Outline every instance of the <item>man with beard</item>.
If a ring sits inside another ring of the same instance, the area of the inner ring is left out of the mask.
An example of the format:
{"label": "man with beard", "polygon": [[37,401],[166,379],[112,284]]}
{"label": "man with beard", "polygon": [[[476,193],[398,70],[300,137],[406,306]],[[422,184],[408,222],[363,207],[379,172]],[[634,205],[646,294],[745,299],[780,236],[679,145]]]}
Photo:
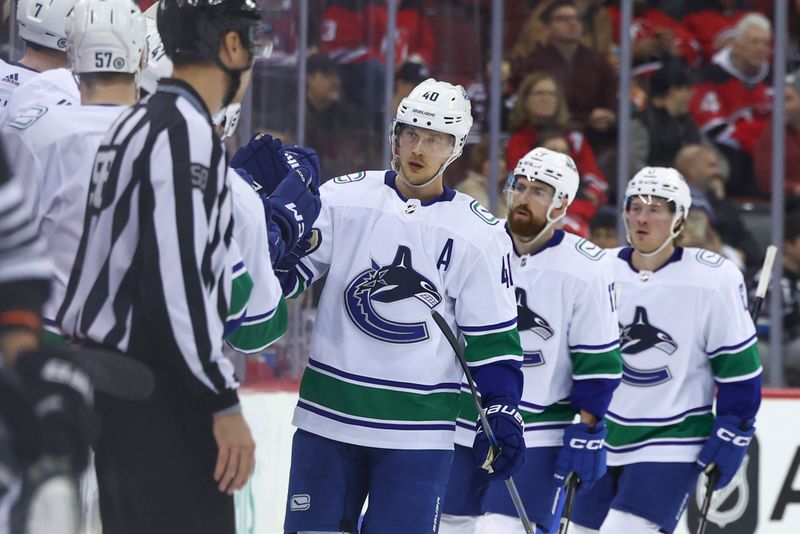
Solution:
{"label": "man with beard", "polygon": [[[508,219],[506,226],[515,247],[511,266],[517,299],[518,323],[523,351],[524,388],[520,406],[525,428],[526,461],[516,480],[527,513],[541,531],[548,532],[554,523],[554,514],[568,473],[575,473],[579,480],[578,491],[585,491],[606,472],[603,440],[606,434],[603,418],[621,375],[616,299],[610,262],[602,249],[589,241],[555,228],[577,193],[580,177],[570,156],[538,147],[520,159],[508,184]],[[502,483],[490,482],[471,463],[467,444],[472,442],[477,417],[468,394],[462,394],[454,460],[444,504],[441,533],[514,533],[523,531],[508,493]],[[581,422],[572,423],[577,413]],[[579,449],[579,443],[593,444]]]}

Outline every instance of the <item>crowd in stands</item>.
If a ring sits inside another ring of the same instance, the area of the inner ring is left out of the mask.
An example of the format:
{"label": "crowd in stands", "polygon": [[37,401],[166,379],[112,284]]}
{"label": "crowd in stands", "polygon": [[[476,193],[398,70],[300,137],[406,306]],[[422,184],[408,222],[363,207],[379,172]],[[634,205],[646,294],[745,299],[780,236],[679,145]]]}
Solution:
{"label": "crowd in stands", "polygon": [[[288,98],[264,98],[254,127],[280,132],[291,139],[297,98],[306,98],[305,142],[319,151],[325,179],[361,168],[386,168],[381,151],[390,126],[385,123],[385,68],[395,70],[394,105],[418,83],[429,76],[464,85],[472,102],[475,122],[464,155],[446,171],[446,183],[504,214],[506,176],[526,152],[540,145],[572,155],[582,177],[580,191],[563,224],[566,230],[591,238],[604,247],[618,245],[616,190],[617,169],[624,163],[630,176],[644,166],[674,166],[691,185],[694,211],[684,230],[683,244],[711,249],[726,257],[752,276],[762,261],[764,238],[757,239],[742,213],[742,203],[766,206],[771,196],[773,2],[765,0],[635,0],[631,27],[621,30],[619,2],[599,0],[506,0],[503,4],[503,59],[500,66],[502,153],[497,184],[490,183],[489,106],[491,0],[399,0],[394,43],[387,41],[388,7],[386,0],[311,0],[306,87],[287,90],[264,84],[264,91],[277,91]],[[800,0],[790,0],[789,34],[785,96],[787,213],[792,217],[800,201]],[[261,75],[273,79],[281,69],[296,69],[298,35],[296,2],[264,0],[269,20],[274,27],[276,49],[272,59],[261,67]],[[633,50],[630,133],[628,162],[617,161],[620,36],[630,30]],[[799,285],[800,276],[787,276],[787,284]],[[294,74],[278,78],[293,83]],[[800,314],[788,322],[800,323]]]}

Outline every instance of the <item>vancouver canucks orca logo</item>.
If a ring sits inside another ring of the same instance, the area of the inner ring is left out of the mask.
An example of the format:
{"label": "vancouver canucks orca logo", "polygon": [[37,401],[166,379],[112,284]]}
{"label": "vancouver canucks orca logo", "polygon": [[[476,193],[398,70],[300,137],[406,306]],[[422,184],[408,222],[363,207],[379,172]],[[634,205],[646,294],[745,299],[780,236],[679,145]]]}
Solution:
{"label": "vancouver canucks orca logo", "polygon": [[[649,323],[646,308],[637,305],[633,321],[630,325],[622,327],[620,337],[622,355],[637,355],[649,349],[657,349],[669,355],[673,354],[678,348],[677,342],[666,332]],[[665,382],[671,378],[671,374],[667,366],[658,369],[646,370],[637,369],[627,363],[631,358],[623,359],[623,381],[633,386],[652,386]]]}
{"label": "vancouver canucks orca logo", "polygon": [[527,295],[524,289],[517,287],[515,290],[517,302],[518,318],[518,330],[531,330],[544,340],[550,339],[554,334],[554,330],[544,318],[528,307],[527,300]]}
{"label": "vancouver canucks orca logo", "polygon": [[406,246],[399,245],[394,260],[389,265],[381,266],[373,259],[370,268],[358,274],[345,290],[345,304],[349,317],[359,329],[373,338],[392,343],[413,343],[423,341],[429,338],[426,322],[396,322],[381,316],[372,305],[376,302],[387,303],[397,302],[410,298],[416,298],[431,310],[441,302],[442,297],[433,283],[413,269],[410,249]]}
{"label": "vancouver canucks orca logo", "polygon": [[[519,331],[530,330],[544,340],[550,339],[554,334],[554,330],[544,318],[539,315],[528,306],[526,290],[516,286],[515,291],[517,301],[518,321],[517,325]],[[534,367],[544,364],[544,358],[541,350],[523,350],[523,367]]]}

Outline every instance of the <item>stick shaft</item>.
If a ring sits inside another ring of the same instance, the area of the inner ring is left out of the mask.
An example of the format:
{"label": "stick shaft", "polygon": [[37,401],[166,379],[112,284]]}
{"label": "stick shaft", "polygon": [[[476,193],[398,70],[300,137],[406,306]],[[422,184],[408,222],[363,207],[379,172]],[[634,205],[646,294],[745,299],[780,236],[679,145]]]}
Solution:
{"label": "stick shaft", "polygon": [[[455,353],[463,370],[476,405],[483,429],[495,454],[499,453],[499,446],[480,403],[472,375],[464,356],[463,351],[451,329],[442,316],[433,309],[431,313],[437,325],[445,336]],[[535,534],[535,530],[529,520],[517,488],[511,476],[505,482],[507,488],[526,534]]]}

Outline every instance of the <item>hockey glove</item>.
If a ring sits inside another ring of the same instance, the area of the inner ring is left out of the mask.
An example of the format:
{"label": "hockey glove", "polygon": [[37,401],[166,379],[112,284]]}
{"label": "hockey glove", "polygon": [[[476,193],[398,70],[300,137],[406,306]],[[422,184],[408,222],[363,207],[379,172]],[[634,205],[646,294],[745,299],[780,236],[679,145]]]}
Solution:
{"label": "hockey glove", "polygon": [[576,491],[580,494],[586,493],[594,483],[606,474],[606,450],[604,446],[604,440],[607,434],[607,429],[602,421],[596,424],[592,430],[587,423],[572,424],[565,429],[563,439],[563,445],[556,462],[554,477],[555,484],[560,486],[564,485],[567,476],[570,472],[574,472],[580,482]]}
{"label": "hockey glove", "polygon": [[493,451],[479,418],[477,432],[473,445],[473,451],[479,466],[488,472],[490,480],[507,479],[524,464],[526,449],[523,434],[523,420],[516,404],[510,399],[498,398],[493,400],[490,406],[485,409],[486,417],[499,446],[499,451]]}
{"label": "hockey glove", "polygon": [[42,452],[46,455],[58,458],[67,458],[70,466],[78,472],[83,471],[88,464],[90,445],[94,439],[97,426],[93,410],[93,391],[91,382],[87,373],[75,364],[45,350],[22,353],[15,366],[15,370],[24,384],[39,425],[42,442]]}
{"label": "hockey glove", "polygon": [[719,479],[714,489],[719,489],[726,486],[733,478],[743,461],[755,431],[752,420],[744,421],[734,416],[722,416],[715,419],[711,435],[701,450],[698,457],[697,462],[703,470],[710,464],[715,463],[720,473]]}
{"label": "hockey glove", "polygon": [[279,183],[293,170],[300,167],[307,167],[311,185],[318,189],[320,182],[320,167],[317,155],[313,149],[294,145],[283,146],[280,140],[264,133],[259,133],[237,151],[229,163],[232,168],[242,169],[250,175],[258,185],[259,191],[262,195],[272,195],[277,188]]}
{"label": "hockey glove", "polygon": [[[288,174],[275,191],[267,200],[271,209],[271,221],[276,224],[283,244],[281,253],[272,257],[273,264],[277,264],[286,252],[295,248],[303,235],[310,229],[319,215],[321,208],[321,203],[318,190],[312,192],[308,187],[311,181],[310,174],[306,167],[301,167]],[[274,247],[270,244],[271,252]],[[272,243],[272,235],[269,239]]]}

